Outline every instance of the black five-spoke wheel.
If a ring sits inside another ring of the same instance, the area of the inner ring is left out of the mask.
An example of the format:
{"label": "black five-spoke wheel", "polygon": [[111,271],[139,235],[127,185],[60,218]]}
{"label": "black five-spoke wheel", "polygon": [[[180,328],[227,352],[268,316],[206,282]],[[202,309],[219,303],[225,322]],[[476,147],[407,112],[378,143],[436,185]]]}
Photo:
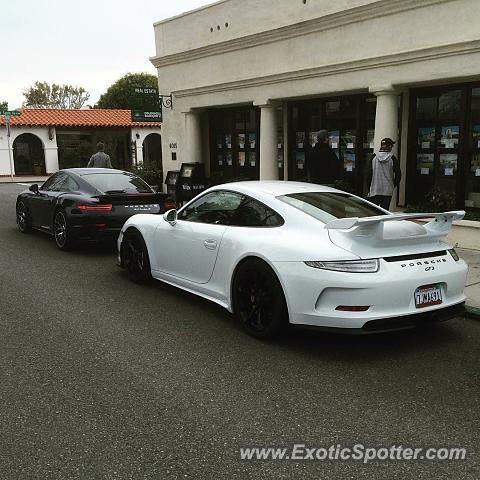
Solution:
{"label": "black five-spoke wheel", "polygon": [[122,252],[121,250],[123,264],[127,272],[128,276],[133,282],[142,284],[147,283],[152,280],[148,251],[144,240],[141,234],[136,230],[131,229],[127,231],[122,242]]}
{"label": "black five-spoke wheel", "polygon": [[249,334],[258,338],[265,339],[277,335],[288,323],[288,310],[282,288],[274,272],[265,262],[255,259],[248,259],[241,264],[236,273],[233,284],[233,308],[235,314]]}
{"label": "black five-spoke wheel", "polygon": [[55,214],[53,225],[53,231],[56,244],[59,249],[63,250],[67,250],[71,248],[73,243],[72,240],[68,222],[65,212],[62,210],[58,210]]}
{"label": "black five-spoke wheel", "polygon": [[28,233],[31,229],[30,221],[28,211],[26,206],[23,201],[18,201],[16,209],[16,219],[19,230],[23,233]]}

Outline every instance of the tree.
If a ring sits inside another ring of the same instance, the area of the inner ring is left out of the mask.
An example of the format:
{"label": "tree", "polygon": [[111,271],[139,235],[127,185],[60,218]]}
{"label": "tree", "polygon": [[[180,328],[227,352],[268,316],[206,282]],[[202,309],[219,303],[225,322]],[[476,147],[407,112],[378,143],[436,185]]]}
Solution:
{"label": "tree", "polygon": [[4,101],[0,101],[0,111],[4,111],[8,110],[8,102]]}
{"label": "tree", "polygon": [[24,106],[35,108],[49,108],[72,109],[78,109],[82,107],[91,95],[82,87],[77,87],[70,85],[66,85],[50,84],[46,82],[36,82],[23,92],[25,99]]}
{"label": "tree", "polygon": [[110,86],[107,90],[100,98],[94,108],[109,109],[126,109],[131,110],[136,108],[136,101],[139,100],[135,97],[134,90],[135,87],[151,88],[158,88],[158,80],[156,76],[148,73],[128,73]]}

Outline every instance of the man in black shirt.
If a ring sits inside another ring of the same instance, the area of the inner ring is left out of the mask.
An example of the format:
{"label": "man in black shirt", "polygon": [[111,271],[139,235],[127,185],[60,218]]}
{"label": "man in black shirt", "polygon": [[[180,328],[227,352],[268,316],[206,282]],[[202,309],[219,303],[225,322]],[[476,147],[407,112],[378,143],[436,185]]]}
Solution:
{"label": "man in black shirt", "polygon": [[340,179],[341,171],[340,161],[334,151],[329,145],[329,135],[327,130],[320,130],[317,136],[318,142],[312,150],[307,166],[307,180],[312,183],[329,185],[333,186],[335,181]]}

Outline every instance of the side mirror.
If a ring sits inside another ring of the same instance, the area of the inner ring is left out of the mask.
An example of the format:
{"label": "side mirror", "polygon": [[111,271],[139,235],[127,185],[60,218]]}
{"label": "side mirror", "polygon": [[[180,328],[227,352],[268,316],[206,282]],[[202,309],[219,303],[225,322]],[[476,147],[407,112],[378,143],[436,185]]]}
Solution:
{"label": "side mirror", "polygon": [[177,214],[178,214],[177,210],[173,209],[171,209],[164,213],[163,217],[165,221],[169,223],[172,227],[173,226],[177,223]]}
{"label": "side mirror", "polygon": [[39,190],[39,188],[38,184],[32,184],[29,188],[30,191],[36,194],[38,194]]}

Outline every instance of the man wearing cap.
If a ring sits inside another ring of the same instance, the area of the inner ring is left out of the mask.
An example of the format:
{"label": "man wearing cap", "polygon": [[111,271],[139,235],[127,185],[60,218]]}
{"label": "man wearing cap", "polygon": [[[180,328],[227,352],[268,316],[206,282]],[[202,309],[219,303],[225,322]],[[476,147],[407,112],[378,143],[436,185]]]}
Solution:
{"label": "man wearing cap", "polygon": [[313,149],[307,164],[307,180],[312,183],[333,185],[336,180],[340,179],[340,162],[334,151],[329,145],[329,134],[327,130],[320,130],[317,135],[317,140],[318,142]]}
{"label": "man wearing cap", "polygon": [[389,209],[392,196],[394,189],[399,185],[401,178],[401,172],[398,160],[392,153],[392,149],[395,143],[392,139],[388,138],[381,139],[381,146],[379,152],[372,156],[369,174],[371,178],[369,196],[369,201],[387,210]]}

